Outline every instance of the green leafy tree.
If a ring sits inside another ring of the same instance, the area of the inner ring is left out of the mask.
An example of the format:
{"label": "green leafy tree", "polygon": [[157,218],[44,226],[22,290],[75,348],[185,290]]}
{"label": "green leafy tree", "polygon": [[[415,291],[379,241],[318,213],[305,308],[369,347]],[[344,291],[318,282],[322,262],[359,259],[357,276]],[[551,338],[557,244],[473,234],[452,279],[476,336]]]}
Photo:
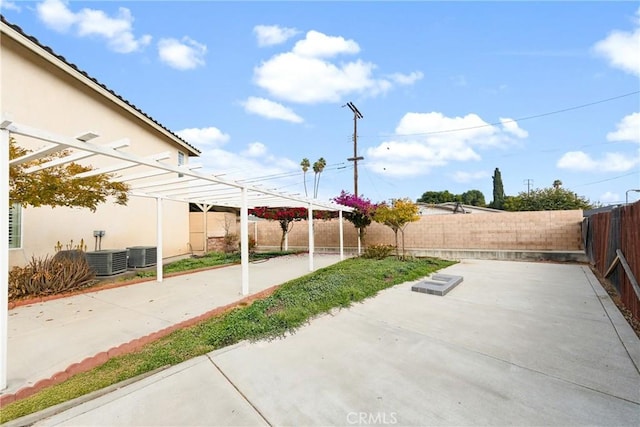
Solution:
{"label": "green leafy tree", "polygon": [[460,196],[451,193],[447,190],[443,191],[428,191],[424,193],[421,197],[417,199],[417,202],[421,203],[436,204],[450,202],[461,202],[462,200]]}
{"label": "green leafy tree", "polygon": [[[94,169],[90,166],[82,166],[75,162],[51,167],[30,173],[25,172],[30,168],[44,165],[45,163],[70,155],[69,151],[65,150],[36,160],[10,166],[9,177],[9,195],[10,203],[17,203],[25,206],[76,207],[87,208],[95,212],[98,205],[105,202],[110,197],[115,198],[115,203],[122,205],[127,205],[129,188],[128,184],[111,181],[115,174],[101,174],[80,178],[74,176]],[[15,159],[32,152],[19,146],[14,138],[10,138],[9,151],[10,159]]]}
{"label": "green leafy tree", "polygon": [[[417,221],[420,219],[418,206],[409,199],[406,198],[402,199],[392,199],[391,204],[381,203],[377,208],[373,217],[374,221],[381,223],[391,228],[394,232],[395,240],[396,256],[400,259],[405,259],[405,227],[411,222]],[[402,238],[402,257],[399,256],[398,233],[400,231]]]}
{"label": "green leafy tree", "polygon": [[303,158],[300,164],[301,167],[303,172],[303,185],[304,183],[305,196],[308,196],[306,174],[311,166],[310,162],[308,158]]}
{"label": "green leafy tree", "polygon": [[469,190],[469,191],[462,193],[460,196],[462,203],[469,205],[475,206],[479,206],[483,207],[486,206],[484,195],[481,191],[477,190]]}
{"label": "green leafy tree", "polygon": [[489,206],[496,209],[503,209],[505,197],[504,189],[500,171],[497,167],[492,178],[493,180],[493,200]]}
{"label": "green leafy tree", "polygon": [[535,189],[530,192],[520,192],[517,196],[507,197],[504,204],[504,209],[510,211],[537,211],[558,210],[589,209],[594,206],[589,200],[567,189],[549,187],[551,188]]}
{"label": "green leafy tree", "polygon": [[314,177],[314,193],[313,198],[317,198],[318,189],[319,189],[320,176],[326,166],[326,160],[322,157],[321,156],[313,165]]}

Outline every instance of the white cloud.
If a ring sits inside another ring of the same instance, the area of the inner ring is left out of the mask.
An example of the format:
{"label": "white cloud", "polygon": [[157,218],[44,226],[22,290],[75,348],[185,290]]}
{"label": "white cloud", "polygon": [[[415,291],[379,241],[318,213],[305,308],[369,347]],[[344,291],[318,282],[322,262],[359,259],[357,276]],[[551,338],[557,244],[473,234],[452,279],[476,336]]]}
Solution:
{"label": "white cloud", "polygon": [[5,0],[0,0],[0,9],[19,11],[20,11],[20,7],[15,4],[16,3],[11,1]]}
{"label": "white cloud", "polygon": [[[428,174],[433,168],[446,165],[452,162],[464,162],[482,159],[475,149],[493,147],[504,147],[517,141],[514,137],[523,138],[527,131],[515,133],[490,125],[475,114],[469,114],[463,117],[447,117],[437,111],[429,113],[407,113],[400,121],[396,129],[397,136],[392,140],[386,141],[377,146],[367,150],[367,167],[377,172],[398,176],[414,176]],[[465,179],[464,175],[459,173],[458,178]]]}
{"label": "white cloud", "polygon": [[254,142],[249,144],[247,149],[242,152],[242,155],[249,157],[262,157],[266,155],[267,153],[267,148],[263,143],[259,142]]}
{"label": "white cloud", "polygon": [[287,28],[274,25],[266,26],[268,25],[256,25],[253,30],[257,37],[258,45],[259,47],[271,46],[283,43],[292,37],[299,33],[299,31],[293,28]]}
{"label": "white cloud", "polygon": [[518,123],[514,120],[509,118],[499,118],[505,132],[508,132],[519,138],[524,138],[528,137],[528,132],[519,127]]}
{"label": "white cloud", "polygon": [[[296,172],[299,168],[297,163],[285,158],[278,158],[269,153],[267,147],[258,142],[253,142],[240,153],[236,153],[218,148],[205,149],[199,159],[205,167],[205,173],[220,175],[225,179],[246,181],[254,185],[262,185],[269,188],[279,188],[295,184],[301,186],[299,175],[291,177],[289,173]],[[275,179],[279,175],[283,178]],[[270,177],[274,179],[263,179]]]}
{"label": "white cloud", "polygon": [[39,18],[44,24],[50,28],[60,32],[67,31],[77,20],[76,15],[67,7],[67,3],[60,0],[46,0],[41,3],[37,4],[36,9]]}
{"label": "white cloud", "polygon": [[197,42],[187,37],[183,37],[182,40],[172,39],[174,38],[162,39],[158,42],[158,50],[161,61],[174,68],[181,70],[193,69],[199,66],[203,66],[205,63],[204,59],[207,49],[206,45]]}
{"label": "white cloud", "polygon": [[417,81],[422,79],[424,77],[423,73],[418,71],[419,72],[413,72],[409,74],[395,73],[389,76],[391,80],[398,84],[403,85],[411,85]]}
{"label": "white cloud", "polygon": [[599,201],[603,203],[610,203],[617,202],[621,201],[619,194],[608,191],[607,191],[599,197]]}
{"label": "white cloud", "polygon": [[595,159],[590,155],[581,151],[566,152],[558,161],[557,168],[583,172],[622,172],[630,170],[640,164],[640,155],[636,155],[635,157],[619,153],[605,153],[604,157],[599,160]]}
{"label": "white cloud", "polygon": [[636,18],[635,20],[636,28],[630,31],[624,31],[616,30],[612,32],[604,39],[597,42],[593,48],[597,54],[606,58],[611,66],[622,70],[628,73],[640,76],[640,7],[636,13]]}
{"label": "white cloud", "polygon": [[196,146],[197,148],[202,147],[220,147],[229,141],[230,137],[229,135],[224,133],[215,127],[208,127],[204,128],[186,128],[175,133],[188,142]]}
{"label": "white cloud", "polygon": [[[268,148],[265,144],[257,141],[249,144],[239,152],[235,152],[222,148],[232,138],[215,127],[211,126],[202,128],[188,128],[175,132],[181,137],[201,150],[201,154],[198,160],[204,167],[203,173],[219,175],[226,180],[242,180],[249,181],[253,184],[263,184],[271,188],[276,187],[289,186],[293,184],[301,185],[300,175],[290,173],[300,170],[298,164],[290,159],[277,157],[269,153]],[[264,176],[273,178],[266,181],[261,180]]]}
{"label": "white cloud", "polygon": [[616,131],[607,133],[607,141],[612,141],[633,142],[640,143],[640,111],[626,116],[616,125]]}
{"label": "white cloud", "polygon": [[133,33],[133,23],[134,19],[129,9],[120,7],[116,17],[110,17],[102,10],[85,8],[76,13],[70,10],[66,2],[59,0],[46,0],[36,6],[37,13],[40,20],[44,22],[46,26],[60,32],[66,32],[75,27],[77,36],[88,37],[95,36],[105,39],[109,48],[115,52],[128,53],[139,50],[150,43],[151,35],[146,35],[136,38]]}
{"label": "white cloud", "polygon": [[485,171],[471,172],[460,171],[456,171],[455,173],[451,175],[452,179],[457,182],[462,183],[467,183],[472,182],[486,178],[492,175],[490,173]]}
{"label": "white cloud", "polygon": [[292,52],[297,55],[305,57],[320,58],[327,58],[335,56],[339,54],[356,54],[360,52],[360,47],[354,40],[345,40],[343,37],[329,36],[313,30],[306,33],[306,38],[297,42],[294,47]]}
{"label": "white cloud", "polygon": [[309,31],[303,40],[298,41],[291,51],[277,54],[262,63],[254,69],[254,83],[268,92],[272,97],[289,102],[304,103],[339,102],[350,94],[374,96],[387,92],[396,84],[410,84],[422,77],[422,73],[416,72],[406,75],[398,73],[393,75],[396,81],[374,77],[375,64],[358,59],[351,61],[330,62],[329,58],[339,54],[353,55],[360,51],[358,44],[352,40],[330,36],[314,31]]}
{"label": "white cloud", "polygon": [[271,119],[283,120],[295,123],[302,123],[304,120],[290,109],[276,102],[274,102],[264,98],[250,97],[242,104],[247,112],[255,114]]}

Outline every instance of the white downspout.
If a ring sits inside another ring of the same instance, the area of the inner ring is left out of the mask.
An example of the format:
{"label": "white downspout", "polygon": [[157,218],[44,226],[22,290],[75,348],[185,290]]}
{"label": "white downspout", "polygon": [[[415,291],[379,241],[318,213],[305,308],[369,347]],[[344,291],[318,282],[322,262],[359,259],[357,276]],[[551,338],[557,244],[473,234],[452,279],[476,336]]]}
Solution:
{"label": "white downspout", "polygon": [[1,129],[0,142],[0,196],[0,215],[0,243],[3,247],[0,251],[0,354],[0,390],[7,389],[7,374],[8,364],[7,360],[8,350],[8,290],[9,230],[9,152],[10,132],[6,129]]}

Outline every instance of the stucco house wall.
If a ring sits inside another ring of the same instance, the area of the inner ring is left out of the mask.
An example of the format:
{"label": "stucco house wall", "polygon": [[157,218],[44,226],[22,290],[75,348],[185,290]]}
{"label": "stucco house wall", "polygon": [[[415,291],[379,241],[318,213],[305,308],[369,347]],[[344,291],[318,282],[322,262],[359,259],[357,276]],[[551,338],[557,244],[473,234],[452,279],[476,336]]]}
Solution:
{"label": "stucco house wall", "polygon": [[[149,155],[167,151],[171,157],[163,162],[178,164],[178,152],[183,152],[185,164],[189,157],[198,154],[197,150],[124,100],[47,50],[13,26],[2,21],[0,43],[0,113],[6,119],[63,136],[75,136],[91,131],[101,135],[91,143],[104,144],[125,138],[130,140],[130,146],[121,150],[139,155]],[[156,245],[156,200],[131,197],[127,206],[115,205],[111,200],[99,207],[95,213],[85,209],[70,208],[30,207],[22,208],[22,243],[20,248],[10,250],[9,265],[23,265],[33,256],[40,257],[53,253],[57,241],[66,246],[72,239],[76,243],[83,239],[90,250],[94,250],[93,230],[102,230],[106,233],[101,242],[102,249],[121,249],[130,246]],[[169,257],[189,253],[189,208],[187,204],[164,200],[163,205],[163,256]],[[42,142],[29,141],[17,136],[18,144],[32,149],[42,146]],[[95,167],[100,167],[99,161],[88,162]]]}

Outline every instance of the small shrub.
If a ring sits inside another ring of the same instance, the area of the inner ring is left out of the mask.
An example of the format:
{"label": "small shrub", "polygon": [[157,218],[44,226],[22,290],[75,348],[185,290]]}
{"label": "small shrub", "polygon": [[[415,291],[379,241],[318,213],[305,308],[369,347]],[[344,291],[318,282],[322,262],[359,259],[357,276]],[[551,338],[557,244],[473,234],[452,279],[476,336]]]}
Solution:
{"label": "small shrub", "polygon": [[52,295],[84,288],[92,285],[95,280],[95,274],[83,256],[60,256],[52,258],[48,257],[38,258],[33,257],[28,265],[24,267],[14,267],[9,273],[9,300],[13,300],[28,297]]}
{"label": "small shrub", "polygon": [[[254,253],[255,252],[256,242],[255,238],[253,236],[249,235],[248,238],[248,249],[250,253]],[[241,249],[241,244],[239,241],[238,246],[238,251],[242,250]]]}
{"label": "small shrub", "polygon": [[376,244],[378,245],[371,245],[365,248],[365,250],[362,255],[363,258],[372,259],[377,259],[379,260],[384,259],[391,255],[396,248],[392,245]]}
{"label": "small shrub", "polygon": [[232,253],[238,250],[238,236],[235,234],[225,234],[223,240],[224,248],[224,252],[227,253]]}

